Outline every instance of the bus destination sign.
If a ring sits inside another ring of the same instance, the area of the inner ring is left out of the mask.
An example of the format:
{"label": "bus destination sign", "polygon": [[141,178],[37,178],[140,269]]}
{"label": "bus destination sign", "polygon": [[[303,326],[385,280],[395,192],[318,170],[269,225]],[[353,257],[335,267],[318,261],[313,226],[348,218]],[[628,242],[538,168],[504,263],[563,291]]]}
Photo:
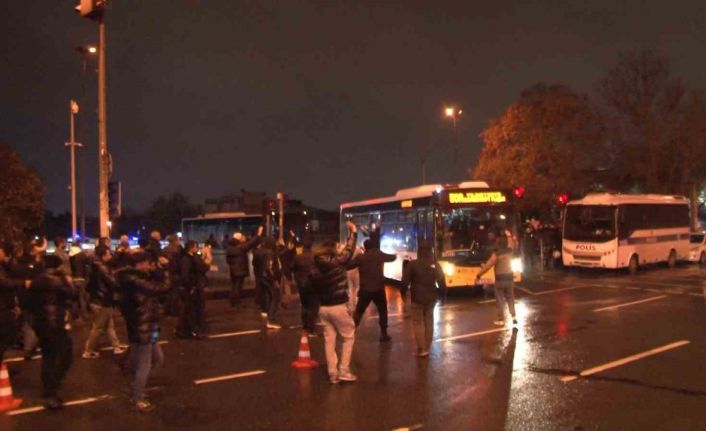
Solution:
{"label": "bus destination sign", "polygon": [[448,194],[448,204],[476,204],[489,203],[493,204],[500,203],[507,203],[507,198],[504,192],[498,191],[450,191]]}

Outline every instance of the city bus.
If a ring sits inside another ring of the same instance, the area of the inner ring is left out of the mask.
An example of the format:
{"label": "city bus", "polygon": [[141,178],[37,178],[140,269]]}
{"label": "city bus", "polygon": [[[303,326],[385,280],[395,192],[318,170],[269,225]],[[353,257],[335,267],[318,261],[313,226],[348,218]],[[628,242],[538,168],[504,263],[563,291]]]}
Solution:
{"label": "city bus", "polygon": [[688,260],[690,244],[690,228],[689,201],[683,196],[643,194],[594,193],[588,195],[582,199],[568,202],[564,211],[563,222],[562,257],[564,266],[572,266],[598,268],[628,268],[631,273],[636,273],[641,265],[665,262],[673,268],[679,260]]}
{"label": "city bus", "polygon": [[[381,235],[380,246],[382,251],[397,255],[397,261],[385,265],[384,272],[387,279],[401,281],[404,266],[411,260],[416,259],[418,246],[422,240],[432,244],[435,258],[442,266],[448,288],[473,287],[481,265],[489,258],[496,244],[496,238],[507,229],[517,236],[521,218],[516,207],[516,195],[513,190],[491,189],[486,182],[468,181],[459,184],[441,185],[426,185],[397,191],[394,196],[382,197],[356,202],[345,203],[340,206],[341,228],[341,240],[345,241],[347,234],[345,226],[349,219],[364,231],[379,227]],[[495,281],[495,274],[492,270],[484,274],[477,285],[492,285]],[[512,261],[516,281],[520,281],[521,259],[517,258]],[[357,239],[360,246],[367,237],[362,233]],[[517,189],[517,196],[521,195],[521,190]]]}

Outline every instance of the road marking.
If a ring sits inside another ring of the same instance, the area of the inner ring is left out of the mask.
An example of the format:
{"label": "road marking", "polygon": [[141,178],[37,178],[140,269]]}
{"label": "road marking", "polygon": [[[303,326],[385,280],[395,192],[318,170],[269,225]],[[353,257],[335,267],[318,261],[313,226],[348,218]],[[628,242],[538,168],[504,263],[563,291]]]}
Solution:
{"label": "road marking", "polygon": [[[71,401],[64,403],[65,408],[66,407],[87,404],[108,399],[112,398],[112,396],[106,394],[104,395]],[[11,416],[24,414],[33,413],[46,410],[45,406],[35,406],[33,407],[28,407],[28,408],[13,410],[6,413]]]}
{"label": "road marking", "polygon": [[[389,312],[388,317],[396,317],[401,316],[404,314],[402,313],[390,313]],[[381,317],[378,315],[368,317],[371,319],[378,319]]]}
{"label": "road marking", "polygon": [[[24,361],[24,357],[15,357],[11,358],[8,358],[4,359],[5,364],[6,363],[19,362]],[[43,357],[40,355],[36,355],[31,357],[32,360],[40,359]]]}
{"label": "road marking", "polygon": [[503,331],[507,331],[508,329],[504,327],[499,327],[501,328],[496,328],[472,333],[442,338],[438,338],[433,341],[437,342],[442,342],[474,337]]}
{"label": "road marking", "polygon": [[261,330],[246,330],[248,331],[243,331],[228,333],[217,334],[213,334],[208,336],[209,339],[213,339],[229,337],[245,335],[257,334],[261,332]]}
{"label": "road marking", "polygon": [[559,292],[567,291],[586,288],[590,287],[590,285],[583,285],[581,286],[576,286],[564,288],[555,289],[546,291],[535,292],[523,287],[516,287],[520,290],[534,296],[538,296],[556,293]]}
{"label": "road marking", "polygon": [[580,377],[585,377],[610,369],[614,368],[651,356],[670,350],[675,349],[690,344],[690,340],[681,340],[640,353],[601,365],[582,371],[577,375],[561,377],[562,382],[567,383],[576,380]]}
{"label": "road marking", "polygon": [[592,310],[595,312],[600,312],[615,309],[621,308],[633,305],[641,304],[665,298],[668,296],[666,295],[661,295],[659,296],[653,297],[641,300],[625,303],[599,308]]}
{"label": "road marking", "polygon": [[496,302],[496,299],[489,299],[487,300],[479,301],[478,304],[486,304]]}
{"label": "road marking", "polygon": [[247,377],[264,374],[267,372],[264,370],[255,370],[252,371],[216,377],[197,380],[193,381],[197,385],[211,383],[235,379]]}

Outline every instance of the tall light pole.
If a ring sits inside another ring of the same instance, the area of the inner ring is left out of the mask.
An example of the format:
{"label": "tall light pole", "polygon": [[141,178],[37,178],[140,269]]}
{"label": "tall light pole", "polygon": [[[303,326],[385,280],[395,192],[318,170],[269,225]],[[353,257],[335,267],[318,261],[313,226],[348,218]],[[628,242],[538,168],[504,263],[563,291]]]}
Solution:
{"label": "tall light pole", "polygon": [[72,241],[77,241],[77,228],[76,205],[76,180],[75,157],[75,148],[83,146],[75,141],[75,116],[79,111],[79,106],[74,100],[70,100],[70,140],[64,145],[70,148],[70,178],[71,183],[70,187],[71,195],[71,215],[72,237]]}
{"label": "tall light pole", "polygon": [[[78,201],[79,199],[80,229],[81,235],[86,236],[86,212],[85,208],[86,196],[85,151],[81,151],[78,159],[77,178],[77,189],[80,190]],[[88,60],[90,56],[95,56],[98,50],[95,45],[84,45],[74,48],[81,56],[81,101],[85,100],[86,75],[88,64]],[[79,140],[82,135],[80,126],[79,128]]]}
{"label": "tall light pole", "polygon": [[446,118],[452,120],[453,130],[452,153],[453,159],[452,163],[455,168],[458,168],[459,159],[458,142],[458,137],[457,130],[456,126],[458,117],[464,112],[462,110],[454,106],[448,106],[444,108],[444,114]]}
{"label": "tall light pole", "polygon": [[99,186],[99,229],[100,237],[108,237],[110,232],[108,224],[109,218],[108,186],[110,165],[107,141],[106,106],[106,70],[105,63],[106,51],[105,28],[105,12],[107,0],[80,0],[80,4],[75,7],[76,12],[84,17],[98,22],[99,26],[98,62],[98,124]]}

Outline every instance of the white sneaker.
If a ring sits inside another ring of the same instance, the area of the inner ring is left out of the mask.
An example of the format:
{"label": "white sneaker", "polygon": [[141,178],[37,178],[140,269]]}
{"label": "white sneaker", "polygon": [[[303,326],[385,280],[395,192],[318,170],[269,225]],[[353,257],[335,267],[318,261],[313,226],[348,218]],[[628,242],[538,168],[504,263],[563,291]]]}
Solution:
{"label": "white sneaker", "polygon": [[497,320],[493,322],[495,326],[501,326],[499,327],[505,326],[505,324],[504,320]]}
{"label": "white sneaker", "polygon": [[267,322],[267,323],[266,327],[269,329],[273,329],[277,330],[282,328],[282,326],[276,323],[271,322]]}
{"label": "white sneaker", "polygon": [[113,349],[113,353],[116,355],[119,355],[125,353],[127,350],[127,346],[121,345],[119,345]]}
{"label": "white sneaker", "polygon": [[86,351],[82,354],[82,358],[87,359],[95,359],[100,358],[100,354],[97,352],[90,352]]}
{"label": "white sneaker", "polygon": [[260,312],[260,316],[263,317],[267,317],[267,313],[263,312]]}
{"label": "white sneaker", "polygon": [[354,382],[358,380],[357,376],[352,373],[349,371],[340,371],[338,375],[338,379],[341,381],[348,382]]}

